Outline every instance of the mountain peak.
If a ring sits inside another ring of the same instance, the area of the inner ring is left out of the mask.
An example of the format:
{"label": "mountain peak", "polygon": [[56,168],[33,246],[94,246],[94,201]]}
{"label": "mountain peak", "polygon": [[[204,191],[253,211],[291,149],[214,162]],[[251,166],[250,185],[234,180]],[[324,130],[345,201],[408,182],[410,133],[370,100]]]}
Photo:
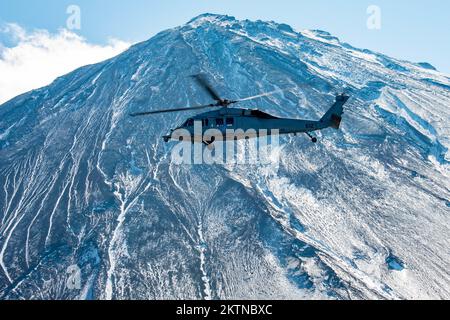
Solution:
{"label": "mountain peak", "polygon": [[197,25],[205,23],[210,23],[228,21],[236,21],[235,17],[225,15],[210,13],[205,13],[197,16],[190,20],[187,24],[195,24]]}

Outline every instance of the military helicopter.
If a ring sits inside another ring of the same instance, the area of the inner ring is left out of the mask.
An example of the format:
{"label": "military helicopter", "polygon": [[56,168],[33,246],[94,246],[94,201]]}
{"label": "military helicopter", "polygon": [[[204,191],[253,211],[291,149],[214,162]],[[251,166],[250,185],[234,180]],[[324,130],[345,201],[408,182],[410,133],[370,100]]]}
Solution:
{"label": "military helicopter", "polygon": [[[275,130],[279,135],[289,134],[293,134],[297,135],[303,133],[307,135],[314,144],[319,140],[310,133],[332,127],[339,130],[342,119],[344,106],[351,97],[343,93],[336,96],[335,102],[324,116],[318,121],[281,118],[274,116],[259,110],[255,110],[238,108],[229,108],[232,105],[276,94],[282,90],[266,93],[255,96],[237,100],[222,99],[209,83],[203,74],[192,76],[200,86],[206,90],[206,91],[215,102],[207,105],[183,108],[158,110],[156,111],[133,113],[132,117],[145,116],[166,113],[199,110],[211,108],[220,108],[217,110],[199,114],[185,121],[180,127],[171,130],[170,134],[163,136],[163,138],[166,143],[172,140],[180,141],[190,139],[192,143],[199,142],[211,147],[218,140],[226,141],[231,139],[236,140],[247,139],[260,137],[262,132],[267,135],[271,135]],[[184,135],[176,134],[177,131],[188,133]],[[200,131],[196,124],[201,124]]]}

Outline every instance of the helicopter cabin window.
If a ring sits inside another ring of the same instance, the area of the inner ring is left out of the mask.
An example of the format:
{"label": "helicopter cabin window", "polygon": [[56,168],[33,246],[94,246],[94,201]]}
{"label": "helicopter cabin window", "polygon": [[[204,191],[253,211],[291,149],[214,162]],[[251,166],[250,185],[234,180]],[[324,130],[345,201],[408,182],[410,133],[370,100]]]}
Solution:
{"label": "helicopter cabin window", "polygon": [[224,124],[224,119],[222,118],[217,118],[216,121],[216,126],[223,126]]}
{"label": "helicopter cabin window", "polygon": [[190,127],[194,126],[194,120],[192,119],[188,119],[183,126],[184,127]]}
{"label": "helicopter cabin window", "polygon": [[226,118],[226,125],[229,126],[234,126],[234,118]]}

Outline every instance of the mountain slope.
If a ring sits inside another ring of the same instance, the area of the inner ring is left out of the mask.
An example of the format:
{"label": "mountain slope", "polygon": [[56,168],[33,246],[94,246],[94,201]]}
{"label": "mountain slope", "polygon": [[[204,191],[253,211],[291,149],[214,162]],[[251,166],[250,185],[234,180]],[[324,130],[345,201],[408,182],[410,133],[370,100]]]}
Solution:
{"label": "mountain slope", "polygon": [[[168,30],[110,60],[74,71],[47,87],[19,96],[0,107],[0,297],[4,299],[30,298],[103,299],[228,299],[287,298],[345,299],[450,298],[449,214],[450,210],[449,153],[450,79],[437,71],[345,44],[324,31],[295,32],[288,26],[271,22],[238,21],[231,17],[206,14],[181,27]],[[128,117],[129,112],[206,103],[208,99],[188,77],[201,72],[209,74],[223,97],[240,98],[280,88],[292,88],[289,92],[249,103],[245,107],[254,107],[280,116],[319,119],[333,101],[333,94],[343,89],[352,94],[341,131],[327,130],[318,134],[320,142],[316,146],[303,137],[285,137],[277,151],[281,161],[268,165],[178,166],[171,162],[170,153],[173,144],[163,144],[161,136],[190,115],[174,114],[138,119]],[[75,265],[81,269],[81,290],[67,287],[68,268]]]}

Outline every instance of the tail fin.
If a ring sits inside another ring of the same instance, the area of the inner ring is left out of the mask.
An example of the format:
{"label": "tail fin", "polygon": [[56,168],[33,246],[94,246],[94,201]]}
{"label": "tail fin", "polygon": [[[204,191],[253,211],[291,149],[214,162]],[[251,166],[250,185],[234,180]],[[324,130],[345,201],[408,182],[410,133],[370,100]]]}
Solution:
{"label": "tail fin", "polygon": [[337,129],[339,129],[341,124],[343,111],[343,107],[349,99],[351,97],[345,94],[341,94],[336,97],[336,101],[332,107],[329,110],[323,117],[320,121],[324,123],[329,124],[330,127]]}

